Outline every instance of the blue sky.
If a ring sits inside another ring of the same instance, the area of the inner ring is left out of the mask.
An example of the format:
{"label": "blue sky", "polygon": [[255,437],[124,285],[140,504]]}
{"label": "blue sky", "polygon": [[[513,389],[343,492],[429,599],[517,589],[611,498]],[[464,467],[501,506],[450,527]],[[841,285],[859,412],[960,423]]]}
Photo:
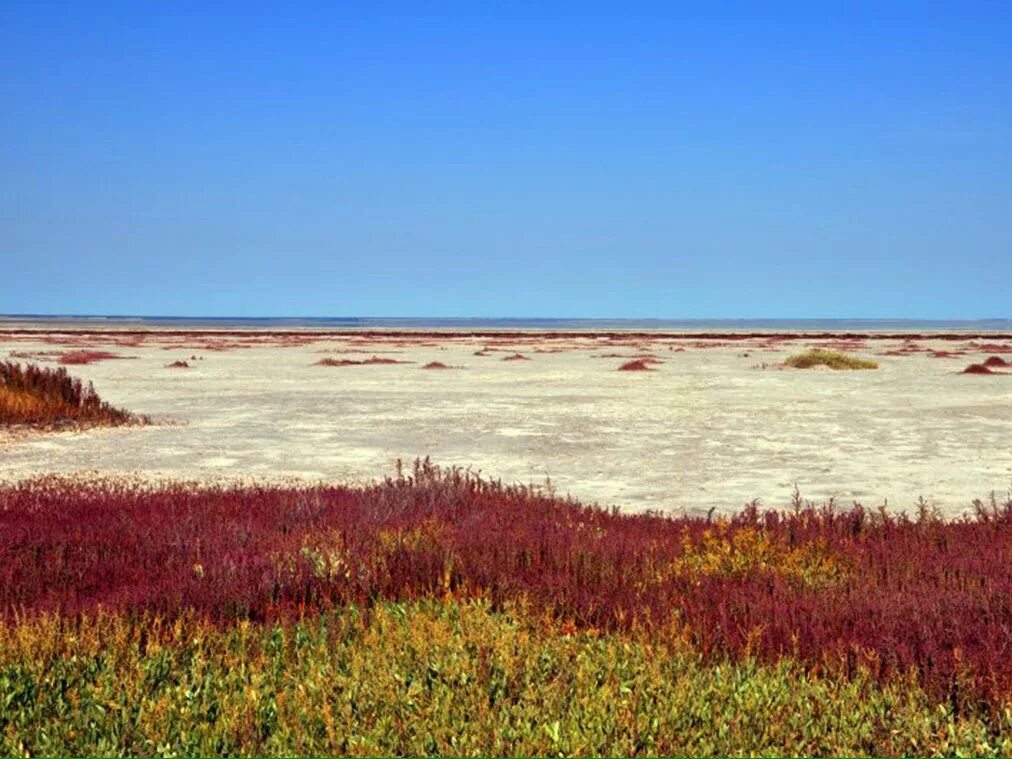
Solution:
{"label": "blue sky", "polygon": [[38,3],[6,2],[0,32],[0,312],[180,315],[701,317],[1009,317],[1012,295],[1012,3],[851,2],[747,3],[290,3]]}

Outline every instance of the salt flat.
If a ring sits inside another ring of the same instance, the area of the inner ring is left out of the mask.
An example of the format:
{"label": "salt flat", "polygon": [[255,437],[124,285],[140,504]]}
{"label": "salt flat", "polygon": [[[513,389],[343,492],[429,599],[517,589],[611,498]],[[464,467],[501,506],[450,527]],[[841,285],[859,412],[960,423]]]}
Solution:
{"label": "salt flat", "polygon": [[[304,337],[294,340],[150,335],[128,339],[43,335],[0,335],[0,355],[29,355],[51,364],[59,353],[87,345],[134,358],[68,367],[73,374],[92,381],[105,400],[171,424],[31,435],[0,448],[0,477],[16,479],[39,473],[89,470],[187,478],[252,477],[344,481],[376,478],[392,472],[395,460],[429,455],[439,464],[468,466],[503,480],[542,483],[549,477],[560,493],[632,510],[733,511],[755,497],[770,506],[786,506],[795,483],[806,498],[911,509],[920,495],[949,515],[961,513],[976,499],[1012,488],[1012,376],[968,376],[959,371],[990,354],[975,341],[867,339],[850,352],[879,360],[877,371],[786,370],[778,366],[788,354],[825,340],[692,340],[675,337],[622,339],[589,336],[564,339],[429,336],[416,338]],[[314,364],[322,358],[361,360],[374,355],[411,363],[327,367]],[[616,371],[623,361],[646,352],[662,359],[651,372]],[[422,370],[432,360],[462,369]],[[936,358],[931,350],[960,350],[964,355]],[[171,370],[166,364],[185,358],[192,368]],[[502,360],[517,350],[531,360]],[[901,355],[880,355],[907,346]]]}

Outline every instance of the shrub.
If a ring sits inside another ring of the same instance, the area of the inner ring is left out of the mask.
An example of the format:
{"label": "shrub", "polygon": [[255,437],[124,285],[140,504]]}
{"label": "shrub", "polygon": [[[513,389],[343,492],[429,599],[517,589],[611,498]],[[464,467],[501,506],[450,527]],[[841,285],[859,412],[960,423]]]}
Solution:
{"label": "shrub", "polygon": [[30,364],[23,367],[18,363],[7,361],[0,364],[0,425],[28,425],[38,427],[49,427],[69,425],[117,425],[135,422],[147,422],[146,418],[112,406],[101,400],[91,384],[83,385],[81,380],[71,377],[64,368],[45,368]]}
{"label": "shrub", "polygon": [[620,371],[652,371],[646,360],[642,359],[635,359],[622,364],[618,369]]}
{"label": "shrub", "polygon": [[994,374],[994,372],[987,366],[983,364],[971,364],[964,369],[962,373],[965,374]]}
{"label": "shrub", "polygon": [[803,369],[822,365],[834,370],[851,370],[874,369],[878,368],[878,363],[873,360],[861,359],[838,351],[815,348],[802,353],[790,356],[784,362],[786,366]]}
{"label": "shrub", "polygon": [[72,351],[62,354],[59,359],[59,363],[65,365],[84,365],[104,360],[125,358],[118,354],[107,351],[97,350],[81,350],[77,351]]}

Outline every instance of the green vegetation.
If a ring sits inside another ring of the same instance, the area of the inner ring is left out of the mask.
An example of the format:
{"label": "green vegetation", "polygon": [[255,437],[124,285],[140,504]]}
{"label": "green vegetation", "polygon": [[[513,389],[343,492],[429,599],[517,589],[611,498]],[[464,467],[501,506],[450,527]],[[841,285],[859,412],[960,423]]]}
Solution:
{"label": "green vegetation", "polygon": [[801,369],[810,368],[816,366],[826,366],[834,370],[848,370],[877,369],[879,364],[875,361],[863,359],[837,351],[822,349],[809,349],[808,351],[788,357],[784,363],[788,366]]}
{"label": "green vegetation", "polygon": [[1012,748],[1012,717],[1006,717],[1004,735],[927,697],[910,678],[883,684],[859,669],[849,678],[820,677],[789,660],[766,666],[749,659],[708,663],[675,635],[646,642],[638,636],[571,631],[520,606],[497,612],[482,600],[460,602],[449,599],[380,604],[367,612],[350,607],[282,626],[242,622],[225,628],[194,618],[164,620],[120,614],[69,619],[46,615],[0,630],[0,751],[4,755],[657,755],[815,755],[1010,754]]}

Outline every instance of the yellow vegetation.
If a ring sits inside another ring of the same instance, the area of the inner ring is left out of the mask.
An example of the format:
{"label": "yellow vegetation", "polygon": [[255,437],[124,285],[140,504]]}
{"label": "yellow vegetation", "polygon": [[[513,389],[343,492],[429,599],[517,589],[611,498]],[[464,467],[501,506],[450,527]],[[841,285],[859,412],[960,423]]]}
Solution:
{"label": "yellow vegetation", "polygon": [[878,368],[878,363],[873,360],[861,359],[838,351],[822,349],[810,349],[804,353],[792,355],[786,359],[785,365],[796,368],[808,368],[821,365],[836,370],[850,370],[873,369]]}

